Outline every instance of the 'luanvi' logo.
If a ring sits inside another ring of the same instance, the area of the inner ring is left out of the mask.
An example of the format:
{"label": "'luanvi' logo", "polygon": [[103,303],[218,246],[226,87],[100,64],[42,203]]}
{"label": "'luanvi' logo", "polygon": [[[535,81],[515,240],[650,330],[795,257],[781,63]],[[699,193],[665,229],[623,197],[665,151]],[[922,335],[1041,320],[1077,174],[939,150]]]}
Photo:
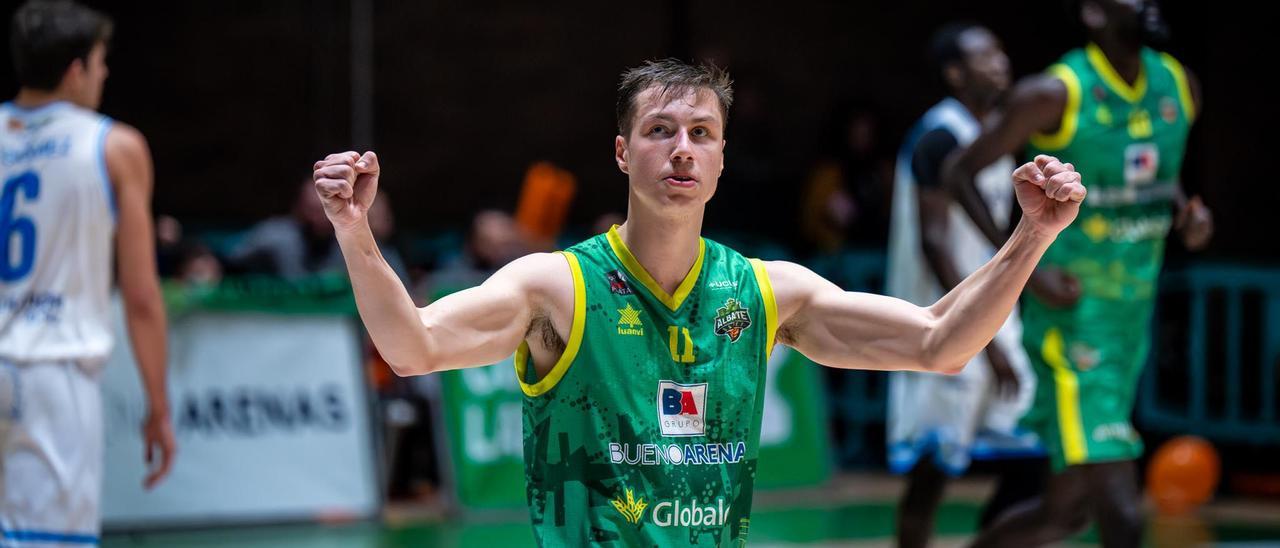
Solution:
{"label": "'luanvi' logo", "polygon": [[628,302],[625,307],[617,310],[619,314],[619,320],[617,326],[617,332],[619,335],[644,336],[643,325],[639,317],[641,311],[632,307]]}
{"label": "'luanvi' logo", "polygon": [[737,299],[731,298],[726,300],[724,307],[718,308],[714,323],[714,334],[727,336],[731,342],[736,342],[743,331],[751,325],[751,321],[748,310],[742,307]]}
{"label": "'luanvi' logo", "polygon": [[614,508],[630,523],[634,524],[638,523],[648,505],[643,498],[636,500],[633,495],[633,490],[629,489],[624,489],[626,498],[625,503],[620,496],[610,501]]}

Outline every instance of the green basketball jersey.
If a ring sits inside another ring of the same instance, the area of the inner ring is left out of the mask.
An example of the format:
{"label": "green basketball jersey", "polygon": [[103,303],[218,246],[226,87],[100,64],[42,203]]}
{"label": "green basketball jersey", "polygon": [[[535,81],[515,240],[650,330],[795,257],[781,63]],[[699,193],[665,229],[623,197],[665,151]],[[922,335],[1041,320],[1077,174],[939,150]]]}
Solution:
{"label": "green basketball jersey", "polygon": [[517,352],[515,368],[523,391],[524,450],[529,503],[535,537],[542,546],[597,544],[635,546],[738,546],[747,538],[764,398],[766,361],[776,332],[776,305],[763,265],[710,240],[701,240],[697,262],[672,296],[667,294],[640,265],[622,241],[615,228],[564,251],[573,273],[575,298],[572,328],[564,355],[541,380],[534,379],[526,345]]}
{"label": "green basketball jersey", "polygon": [[1153,298],[1162,260],[1164,240],[1172,223],[1172,203],[1175,198],[1187,135],[1195,113],[1183,67],[1171,56],[1145,48],[1141,51],[1142,69],[1133,87],[1119,77],[1099,48],[1092,44],[1068,53],[1048,71],[1065,83],[1069,95],[1057,134],[1032,136],[1028,155],[1049,154],[1074,165],[1089,192],[1076,221],[1065,229],[1046,253],[1042,262],[1063,268],[1080,279],[1084,297],[1110,302],[1097,311],[1102,317],[1125,313],[1113,307],[1120,303],[1139,303],[1142,310]]}
{"label": "green basketball jersey", "polygon": [[1089,192],[1075,221],[1060,234],[1041,261],[1064,269],[1079,280],[1083,294],[1074,306],[1064,309],[1049,308],[1032,294],[1025,294],[1021,310],[1024,344],[1039,380],[1034,404],[1022,420],[1038,432],[1056,470],[1070,465],[1132,459],[1142,454],[1142,441],[1129,423],[1136,386],[1150,344],[1149,326],[1166,237],[1172,222],[1173,208],[1188,130],[1195,113],[1183,67],[1172,56],[1143,48],[1140,76],[1132,87],[1121,79],[1096,44],[1068,53],[1048,71],[1065,84],[1068,96],[1059,130],[1053,135],[1035,135],[1027,148],[1030,155],[1049,154],[1074,165]]}

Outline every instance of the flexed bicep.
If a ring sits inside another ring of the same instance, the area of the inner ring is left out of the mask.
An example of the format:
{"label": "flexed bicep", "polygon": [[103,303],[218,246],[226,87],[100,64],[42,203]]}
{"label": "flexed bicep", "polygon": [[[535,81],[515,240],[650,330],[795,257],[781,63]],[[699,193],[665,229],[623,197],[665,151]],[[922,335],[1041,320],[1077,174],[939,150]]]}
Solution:
{"label": "flexed bicep", "polygon": [[559,334],[567,334],[572,319],[573,289],[570,270],[565,258],[558,254],[535,254],[518,259],[497,272],[481,285],[446,296],[418,310],[422,337],[422,356],[413,370],[396,370],[402,374],[417,374],[492,364],[510,356],[529,334],[535,318],[548,318],[548,328]]}

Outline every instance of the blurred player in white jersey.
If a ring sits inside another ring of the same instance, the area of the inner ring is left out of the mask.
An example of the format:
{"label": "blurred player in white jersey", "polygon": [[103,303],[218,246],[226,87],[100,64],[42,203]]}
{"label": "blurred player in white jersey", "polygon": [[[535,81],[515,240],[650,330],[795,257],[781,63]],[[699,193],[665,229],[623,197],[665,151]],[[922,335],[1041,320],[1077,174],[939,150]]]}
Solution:
{"label": "blurred player in white jersey", "polygon": [[147,143],[138,130],[97,113],[107,72],[105,56],[113,25],[108,17],[69,1],[31,1],[18,8],[11,23],[10,48],[20,90],[12,101],[0,105],[0,547],[86,546],[98,544],[103,460],[103,428],[99,377],[113,343],[109,307],[114,252],[130,337],[150,407],[143,425],[144,456],[152,465],[144,481],[149,488],[169,472],[175,448],[165,387],[166,337],[165,315],[157,278],[150,204],[154,173]]}
{"label": "blurred player in white jersey", "polygon": [[[1039,455],[1035,436],[1016,427],[1031,402],[1036,381],[1020,343],[1021,325],[1016,309],[982,354],[978,354],[962,372],[953,376],[904,371],[891,373],[888,415],[889,468],[910,476],[898,509],[897,538],[899,548],[926,547],[948,478],[965,473],[972,459],[1004,459],[999,486],[983,513],[982,526],[1004,509],[1038,493],[1039,465],[1006,459]],[[1009,61],[998,39],[988,29],[973,23],[960,22],[946,25],[935,34],[931,46],[935,65],[950,94],[928,111],[912,129],[901,150],[896,173],[886,293],[916,303],[932,303],[996,255],[996,249],[973,224],[949,190],[940,184],[945,159],[952,151],[965,146],[981,131],[982,121],[1010,85]],[[1014,189],[1009,176],[1015,166],[1011,157],[1001,157],[982,171],[978,181],[982,200],[1001,230],[1008,228],[1014,207]]]}

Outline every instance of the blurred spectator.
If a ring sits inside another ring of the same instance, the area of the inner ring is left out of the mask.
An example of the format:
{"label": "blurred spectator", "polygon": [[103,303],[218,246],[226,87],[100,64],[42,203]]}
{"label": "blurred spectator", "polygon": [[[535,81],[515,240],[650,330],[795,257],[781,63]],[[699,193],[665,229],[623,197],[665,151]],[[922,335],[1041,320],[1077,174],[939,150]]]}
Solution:
{"label": "blurred spectator", "polygon": [[512,260],[530,252],[530,247],[511,215],[497,210],[481,210],[473,219],[462,254],[444,263],[441,268],[426,277],[414,293],[420,295],[427,295],[431,301],[453,292],[478,285],[494,272]]}
{"label": "blurred spectator", "polygon": [[299,185],[290,214],[267,219],[252,227],[242,241],[228,256],[228,263],[240,272],[269,274],[292,280],[318,273],[343,270],[343,260],[334,238],[332,226],[327,219],[312,183],[309,179]]}
{"label": "blurred spectator", "polygon": [[167,279],[177,276],[179,267],[181,250],[180,245],[183,239],[183,227],[177,219],[169,215],[157,215],[155,219],[155,232],[157,255],[157,262],[158,272],[161,278]]}
{"label": "blurred spectator", "polygon": [[[228,256],[228,263],[236,272],[270,274],[289,280],[296,280],[316,274],[345,272],[345,266],[333,232],[311,180],[307,179],[300,185],[290,214],[271,218],[259,223],[249,230],[244,239]],[[387,193],[381,192],[369,212],[370,226],[388,262],[402,280],[407,280],[407,270],[398,252],[387,242],[394,231],[394,221]]]}
{"label": "blurred spectator", "polygon": [[810,172],[801,197],[801,227],[803,239],[812,252],[830,253],[850,243],[883,246],[887,239],[889,203],[891,195],[892,160],[883,143],[879,119],[871,109],[855,106],[841,107],[831,119],[833,123],[825,133],[824,144],[827,148],[824,156]]}
{"label": "blurred spectator", "polygon": [[[384,189],[380,189],[377,198],[371,206],[368,216],[368,220],[372,234],[379,245],[380,250],[386,260],[403,283],[408,284],[410,280],[406,264],[395,243],[396,235],[395,218],[391,204],[391,194]],[[316,196],[313,190],[312,195]]]}
{"label": "blurred spectator", "polygon": [[175,276],[185,284],[192,286],[215,286],[222,280],[223,273],[221,263],[208,246],[202,243],[191,241],[185,241],[180,245],[179,260]]}
{"label": "blurred spectator", "polygon": [[608,212],[597,217],[592,226],[592,234],[601,234],[607,232],[613,225],[621,225],[625,220],[625,216],[617,212]]}

